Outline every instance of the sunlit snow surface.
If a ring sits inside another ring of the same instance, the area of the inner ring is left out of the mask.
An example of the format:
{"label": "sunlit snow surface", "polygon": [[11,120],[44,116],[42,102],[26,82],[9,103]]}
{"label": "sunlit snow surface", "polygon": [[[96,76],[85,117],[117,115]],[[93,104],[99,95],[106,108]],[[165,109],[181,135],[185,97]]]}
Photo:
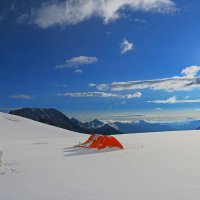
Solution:
{"label": "sunlit snow surface", "polygon": [[0,200],[108,200],[192,200],[196,200],[200,198],[200,131],[190,131],[134,134],[115,136],[124,146],[126,150],[107,149],[102,151],[73,148],[73,146],[88,139],[88,135],[80,134],[53,127],[22,118],[6,114],[0,113],[0,143],[3,153],[2,160],[4,164],[0,168]]}

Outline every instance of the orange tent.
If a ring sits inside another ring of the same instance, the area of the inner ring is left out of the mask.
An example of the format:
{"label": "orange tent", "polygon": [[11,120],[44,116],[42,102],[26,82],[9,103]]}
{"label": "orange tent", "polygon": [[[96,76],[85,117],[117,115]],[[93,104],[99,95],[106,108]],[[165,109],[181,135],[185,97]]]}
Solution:
{"label": "orange tent", "polygon": [[98,149],[111,148],[115,148],[124,149],[121,143],[115,138],[113,136],[99,135],[93,134],[95,135],[91,135],[84,143],[80,144],[80,147],[84,147],[89,149],[91,148]]}

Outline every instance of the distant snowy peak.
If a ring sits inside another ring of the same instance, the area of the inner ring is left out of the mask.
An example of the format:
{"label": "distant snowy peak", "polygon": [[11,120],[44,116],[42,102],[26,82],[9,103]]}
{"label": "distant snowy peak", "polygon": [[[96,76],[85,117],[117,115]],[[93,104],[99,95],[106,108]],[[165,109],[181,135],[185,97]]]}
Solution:
{"label": "distant snowy peak", "polygon": [[74,118],[71,118],[71,121],[76,124],[77,124],[81,127],[86,128],[99,128],[105,125],[106,123],[103,122],[96,119],[92,120],[94,121],[86,122],[82,122]]}
{"label": "distant snowy peak", "polygon": [[89,129],[94,128],[99,128],[105,125],[106,124],[96,119],[90,122],[82,122],[74,118],[71,118],[71,121],[76,124],[83,128]]}
{"label": "distant snowy peak", "polygon": [[90,122],[81,122],[74,118],[72,118],[71,121],[76,124],[80,126],[81,128],[86,129],[90,132],[90,134],[99,134],[112,135],[121,134],[124,133],[118,130],[114,127],[108,124],[103,122],[96,119]]}
{"label": "distant snowy peak", "polygon": [[122,121],[108,122],[109,125],[118,130],[125,133],[134,133],[149,132],[166,131],[170,131],[174,130],[174,129],[167,125],[165,125],[157,123],[151,123],[144,120],[139,120],[141,121]]}
{"label": "distant snowy peak", "polygon": [[195,130],[200,129],[200,120],[188,120],[180,122],[159,122],[161,123],[150,122],[143,120],[139,120],[141,121],[108,121],[107,123],[114,128],[122,132],[127,133],[131,133],[150,132],[171,131],[184,130]]}
{"label": "distant snowy peak", "polygon": [[87,123],[90,129],[91,128],[99,128],[105,125],[106,124],[102,122],[96,119],[92,121]]}
{"label": "distant snowy peak", "polygon": [[96,132],[98,134],[113,135],[119,134],[123,134],[124,132],[121,131],[116,129],[113,127],[107,124],[104,124],[104,125],[98,128],[90,129],[95,131],[92,132],[95,133]]}

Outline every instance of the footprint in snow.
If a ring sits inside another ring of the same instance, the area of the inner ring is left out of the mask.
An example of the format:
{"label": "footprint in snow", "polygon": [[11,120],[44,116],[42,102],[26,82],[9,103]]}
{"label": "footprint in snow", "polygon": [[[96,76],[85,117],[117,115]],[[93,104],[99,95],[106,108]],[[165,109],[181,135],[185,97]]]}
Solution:
{"label": "footprint in snow", "polygon": [[1,150],[1,146],[0,148],[0,175],[3,175],[9,173],[17,173],[17,171],[16,170],[9,167],[9,164],[4,164],[2,160],[3,151]]}

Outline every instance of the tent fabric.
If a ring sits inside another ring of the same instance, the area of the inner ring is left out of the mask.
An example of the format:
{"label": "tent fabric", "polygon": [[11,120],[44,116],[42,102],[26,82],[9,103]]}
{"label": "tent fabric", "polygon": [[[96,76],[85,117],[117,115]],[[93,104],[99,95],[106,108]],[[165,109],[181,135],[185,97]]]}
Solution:
{"label": "tent fabric", "polygon": [[124,149],[121,143],[115,138],[113,136],[99,135],[93,134],[95,135],[91,135],[85,142],[80,145],[80,147],[84,147],[90,149],[92,148],[97,149],[111,148],[115,148]]}

